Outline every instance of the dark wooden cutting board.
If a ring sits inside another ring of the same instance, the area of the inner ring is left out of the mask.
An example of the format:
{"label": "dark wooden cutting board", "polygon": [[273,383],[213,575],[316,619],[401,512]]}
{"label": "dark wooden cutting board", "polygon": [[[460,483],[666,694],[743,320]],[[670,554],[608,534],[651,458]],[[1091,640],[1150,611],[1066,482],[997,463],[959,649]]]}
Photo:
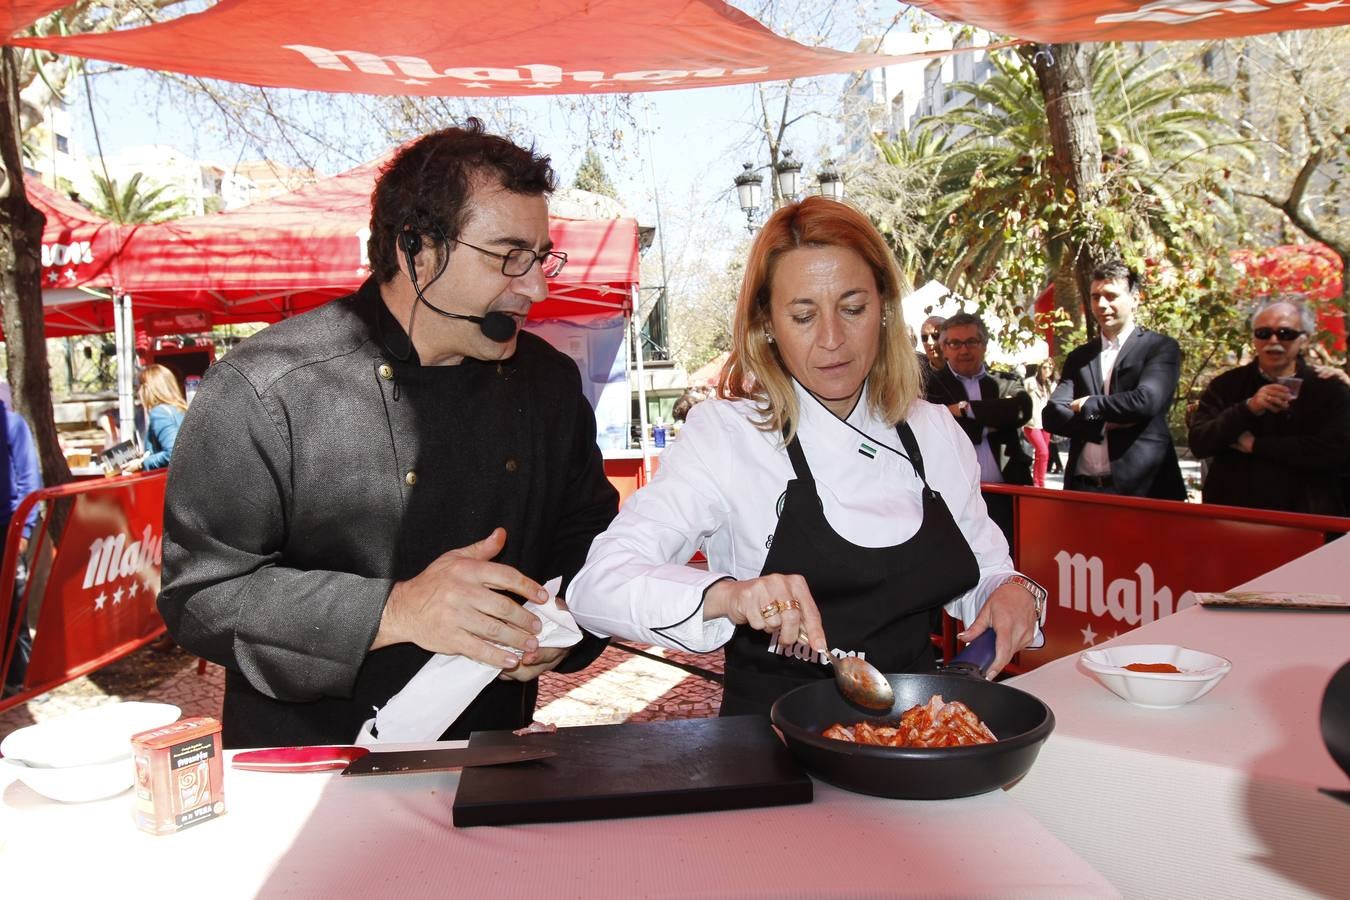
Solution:
{"label": "dark wooden cutting board", "polygon": [[473,733],[470,747],[519,743],[556,750],[556,757],[511,765],[466,768],[462,771],[453,806],[453,824],[460,827],[627,817],[805,803],[812,801],[812,781],[789,754],[765,717],[744,716],[563,728],[552,734],[515,735],[507,731]]}

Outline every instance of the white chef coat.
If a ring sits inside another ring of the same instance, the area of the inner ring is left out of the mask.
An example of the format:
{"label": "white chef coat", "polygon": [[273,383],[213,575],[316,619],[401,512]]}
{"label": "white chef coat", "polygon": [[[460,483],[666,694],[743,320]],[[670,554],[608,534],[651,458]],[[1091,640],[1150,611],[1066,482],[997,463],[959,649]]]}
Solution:
{"label": "white chef coat", "polygon": [[[754,402],[711,399],[693,407],[678,439],[664,450],[656,477],[626,501],[612,524],[592,545],[585,565],[570,584],[566,602],[579,623],[593,633],[698,652],[713,651],[730,640],[735,628],[728,618],[703,621],[702,596],[709,586],[727,575],[742,581],[760,576],[787,483],[795,476],[780,434],[757,428]],[[887,548],[915,535],[922,521],[922,483],[909,462],[881,445],[903,450],[894,428],[883,423],[868,408],[866,391],[847,420],[868,438],[843,423],[810,394],[797,385],[800,422],[797,435],[811,469],[827,520],[842,537],[859,546]],[[929,485],[942,496],[979,563],[980,580],[973,589],[945,605],[948,613],[968,624],[973,621],[990,593],[1014,573],[1005,538],[986,513],[974,448],[946,409],[919,399],[912,405],[908,419],[920,447]],[[707,572],[684,564],[700,546],[708,559]],[[876,451],[873,457],[862,451],[864,442]]]}

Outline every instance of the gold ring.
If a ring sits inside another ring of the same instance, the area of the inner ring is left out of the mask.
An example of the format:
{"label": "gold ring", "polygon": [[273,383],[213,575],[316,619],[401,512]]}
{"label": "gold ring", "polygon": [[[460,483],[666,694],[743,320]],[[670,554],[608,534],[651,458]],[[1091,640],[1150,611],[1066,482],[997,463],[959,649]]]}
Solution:
{"label": "gold ring", "polygon": [[781,604],[777,601],[775,601],[761,608],[760,613],[762,618],[766,619],[778,614],[782,609]]}
{"label": "gold ring", "polygon": [[791,599],[784,605],[780,604],[780,608],[784,610],[796,610],[801,608],[799,602],[795,599]]}

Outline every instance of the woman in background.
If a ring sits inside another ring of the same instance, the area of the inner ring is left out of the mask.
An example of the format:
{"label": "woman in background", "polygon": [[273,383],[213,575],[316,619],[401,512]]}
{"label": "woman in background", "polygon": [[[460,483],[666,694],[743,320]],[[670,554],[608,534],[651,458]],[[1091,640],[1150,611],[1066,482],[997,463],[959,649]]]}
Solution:
{"label": "woman in background", "polygon": [[138,398],[147,413],[147,426],[145,440],[146,454],[126,468],[131,471],[160,469],[168,466],[177,435],[187,408],[187,403],[174,373],[164,365],[152,364],[142,371]]}
{"label": "woman in background", "polygon": [[1043,428],[1042,414],[1055,387],[1055,372],[1053,360],[1047,359],[1041,362],[1034,375],[1025,379],[1024,386],[1032,401],[1032,416],[1023,429],[1024,433],[1034,449],[1033,483],[1037,488],[1044,488],[1050,457],[1052,435]]}

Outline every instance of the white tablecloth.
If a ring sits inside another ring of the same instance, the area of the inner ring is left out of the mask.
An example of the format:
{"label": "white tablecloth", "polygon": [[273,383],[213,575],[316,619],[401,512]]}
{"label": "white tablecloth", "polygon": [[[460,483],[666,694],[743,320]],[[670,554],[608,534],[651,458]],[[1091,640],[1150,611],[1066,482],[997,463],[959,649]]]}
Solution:
{"label": "white tablecloth", "polygon": [[89,804],[64,805],[46,801],[17,782],[0,789],[0,888],[6,897],[400,897],[738,897],[996,896],[1081,897],[1119,896],[1112,886],[1001,792],[950,802],[905,802],[863,797],[817,783],[815,801],[810,805],[607,821],[454,829],[450,820],[457,773],[346,778],[328,774],[267,774],[229,770],[226,779],[227,815],[173,835],[156,837],[137,831],[130,818],[131,794]]}
{"label": "white tablecloth", "polygon": [[[1350,658],[1350,612],[1253,611],[1192,608],[1109,641],[1109,646],[1168,642],[1230,658],[1234,668],[1211,693],[1177,710],[1150,710],[1130,705],[1094,681],[1073,655],[1009,682],[1043,699],[1055,712],[1058,726],[1029,775],[1008,794],[1131,898],[1321,896],[1350,897],[1350,806],[1318,792],[1319,787],[1347,789],[1350,782],[1325,749],[1318,724],[1321,698],[1332,673]],[[1350,540],[1341,539],[1239,587],[1252,590],[1340,593],[1350,590]]]}

